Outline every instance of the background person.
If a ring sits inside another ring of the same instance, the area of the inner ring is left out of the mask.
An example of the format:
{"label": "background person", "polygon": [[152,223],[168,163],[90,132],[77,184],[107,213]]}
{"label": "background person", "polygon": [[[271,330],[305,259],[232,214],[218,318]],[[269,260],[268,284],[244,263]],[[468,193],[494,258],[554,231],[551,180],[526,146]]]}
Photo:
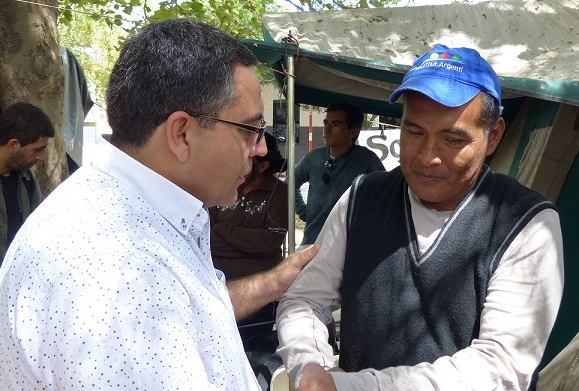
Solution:
{"label": "background person", "polygon": [[277,300],[316,251],[316,247],[295,254],[270,271],[228,283],[213,266],[210,252],[208,207],[233,203],[255,156],[265,156],[263,109],[259,80],[253,67],[258,61],[244,45],[217,28],[187,19],[173,19],[149,25],[125,44],[111,73],[107,94],[107,115],[112,131],[110,142],[99,138],[94,161],[81,167],[55,190],[26,221],[10,247],[0,271],[0,390],[92,389],[105,388],[156,390],[260,390],[247,360],[235,321],[249,315],[269,302]]}
{"label": "background person", "polygon": [[[379,172],[360,177],[335,205],[320,235],[321,250],[284,295],[279,305],[277,322],[280,345],[278,351],[299,390],[459,390],[527,390],[544,351],[561,301],[563,281],[563,248],[558,215],[553,204],[508,176],[491,172],[484,162],[496,149],[504,132],[499,79],[490,66],[474,49],[439,46],[419,58],[389,99],[392,104],[403,94],[400,147],[400,167],[386,173]],[[331,316],[331,311],[341,306],[341,323],[339,368],[333,368],[332,347],[325,343],[327,336],[324,325]]]}
{"label": "background person", "polygon": [[[305,223],[303,240],[301,246],[314,243],[329,213],[336,202],[357,176],[375,171],[384,171],[384,167],[377,155],[365,147],[355,144],[363,125],[364,115],[359,107],[346,102],[337,102],[329,105],[324,123],[323,137],[324,147],[319,147],[307,153],[295,167],[296,213]],[[300,188],[305,182],[309,182],[307,203],[304,203]]]}
{"label": "background person", "polygon": [[18,102],[9,106],[0,115],[0,184],[2,197],[0,197],[0,266],[3,260],[7,249],[20,227],[34,209],[40,204],[42,197],[39,184],[35,173],[31,168],[36,162],[45,158],[45,151],[49,138],[54,137],[54,127],[47,115],[39,108],[29,103],[23,102]]}

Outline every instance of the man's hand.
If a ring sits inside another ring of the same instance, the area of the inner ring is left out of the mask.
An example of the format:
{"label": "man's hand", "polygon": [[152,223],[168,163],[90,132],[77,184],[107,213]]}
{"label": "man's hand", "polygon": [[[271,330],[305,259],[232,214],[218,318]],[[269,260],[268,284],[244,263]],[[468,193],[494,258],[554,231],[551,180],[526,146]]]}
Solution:
{"label": "man's hand", "polygon": [[281,263],[271,270],[271,271],[275,273],[275,277],[277,280],[276,286],[278,287],[278,296],[273,300],[280,300],[282,295],[284,294],[304,267],[310,262],[312,258],[316,255],[320,248],[319,244],[314,244],[285,258]]}
{"label": "man's hand", "polygon": [[332,377],[323,367],[316,363],[312,363],[307,366],[304,371],[301,377],[298,388],[299,391],[336,391],[336,387]]}
{"label": "man's hand", "polygon": [[309,263],[319,250],[319,245],[313,245],[303,250],[295,253],[286,258],[277,266],[265,272],[260,273],[244,278],[227,282],[230,298],[233,305],[236,321],[243,320],[270,302],[279,300],[293,282],[302,269]]}

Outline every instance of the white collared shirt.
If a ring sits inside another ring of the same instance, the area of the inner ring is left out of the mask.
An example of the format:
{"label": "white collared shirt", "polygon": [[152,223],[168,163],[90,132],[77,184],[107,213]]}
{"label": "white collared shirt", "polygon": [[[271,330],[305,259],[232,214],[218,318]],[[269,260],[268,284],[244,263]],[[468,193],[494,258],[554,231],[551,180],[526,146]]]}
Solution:
{"label": "white collared shirt", "polygon": [[260,390],[246,358],[223,275],[213,268],[210,254],[208,214],[199,200],[101,139],[97,147],[96,158],[92,165],[82,167],[55,190],[26,222],[16,237],[0,270],[0,390],[61,389],[200,390]]}

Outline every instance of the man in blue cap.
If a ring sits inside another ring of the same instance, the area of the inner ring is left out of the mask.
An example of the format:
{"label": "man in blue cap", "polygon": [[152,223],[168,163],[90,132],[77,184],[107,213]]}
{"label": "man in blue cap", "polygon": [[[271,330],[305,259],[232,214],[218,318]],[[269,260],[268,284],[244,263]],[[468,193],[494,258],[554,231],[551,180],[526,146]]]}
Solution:
{"label": "man in blue cap", "polygon": [[[554,205],[509,177],[491,172],[485,161],[496,150],[506,127],[501,115],[501,92],[498,76],[476,50],[439,45],[418,59],[389,99],[392,104],[401,97],[404,109],[401,122],[400,167],[391,171],[374,173],[359,177],[336,204],[320,234],[321,250],[284,296],[278,308],[277,327],[280,341],[279,352],[298,391],[315,390],[527,390],[541,358],[560,305],[563,281],[563,254],[559,219]],[[342,307],[339,367],[335,368],[324,325],[335,309]]]}

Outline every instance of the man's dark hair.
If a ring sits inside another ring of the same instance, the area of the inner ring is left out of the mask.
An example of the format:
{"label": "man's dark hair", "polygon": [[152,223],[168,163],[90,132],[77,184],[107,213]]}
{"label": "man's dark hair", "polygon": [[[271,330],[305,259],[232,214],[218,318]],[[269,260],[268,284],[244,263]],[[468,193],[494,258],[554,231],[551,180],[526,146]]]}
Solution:
{"label": "man's dark hair", "polygon": [[[347,102],[334,102],[327,107],[327,112],[336,111],[342,111],[346,112],[346,122],[349,129],[353,128],[357,128],[362,129],[364,118],[364,114],[361,108],[357,106]],[[359,135],[359,132],[352,140],[352,144],[355,143]]]}
{"label": "man's dark hair", "polygon": [[347,102],[336,102],[329,105],[326,112],[337,111],[343,111],[347,113],[346,117],[346,121],[349,128],[353,128],[357,127],[362,129],[364,118],[364,114],[361,108],[357,106]]}
{"label": "man's dark hair", "polygon": [[22,147],[35,142],[42,136],[50,137],[54,137],[55,132],[54,127],[50,119],[40,108],[32,104],[25,102],[17,102],[6,108],[0,115],[0,145],[6,145],[10,139],[17,139]]}
{"label": "man's dark hair", "polygon": [[501,114],[499,105],[497,100],[489,94],[481,90],[482,106],[481,111],[478,119],[477,124],[485,128],[485,137],[487,137],[494,126],[498,120]]}
{"label": "man's dark hair", "polygon": [[251,66],[257,64],[258,60],[244,45],[221,30],[201,22],[184,19],[172,19],[149,25],[125,44],[116,63],[112,69],[107,92],[107,108],[108,120],[112,130],[111,142],[117,145],[122,145],[138,148],[145,145],[156,127],[165,121],[169,115],[176,111],[218,116],[221,110],[232,103],[235,98],[234,94],[233,73],[237,65]]}

